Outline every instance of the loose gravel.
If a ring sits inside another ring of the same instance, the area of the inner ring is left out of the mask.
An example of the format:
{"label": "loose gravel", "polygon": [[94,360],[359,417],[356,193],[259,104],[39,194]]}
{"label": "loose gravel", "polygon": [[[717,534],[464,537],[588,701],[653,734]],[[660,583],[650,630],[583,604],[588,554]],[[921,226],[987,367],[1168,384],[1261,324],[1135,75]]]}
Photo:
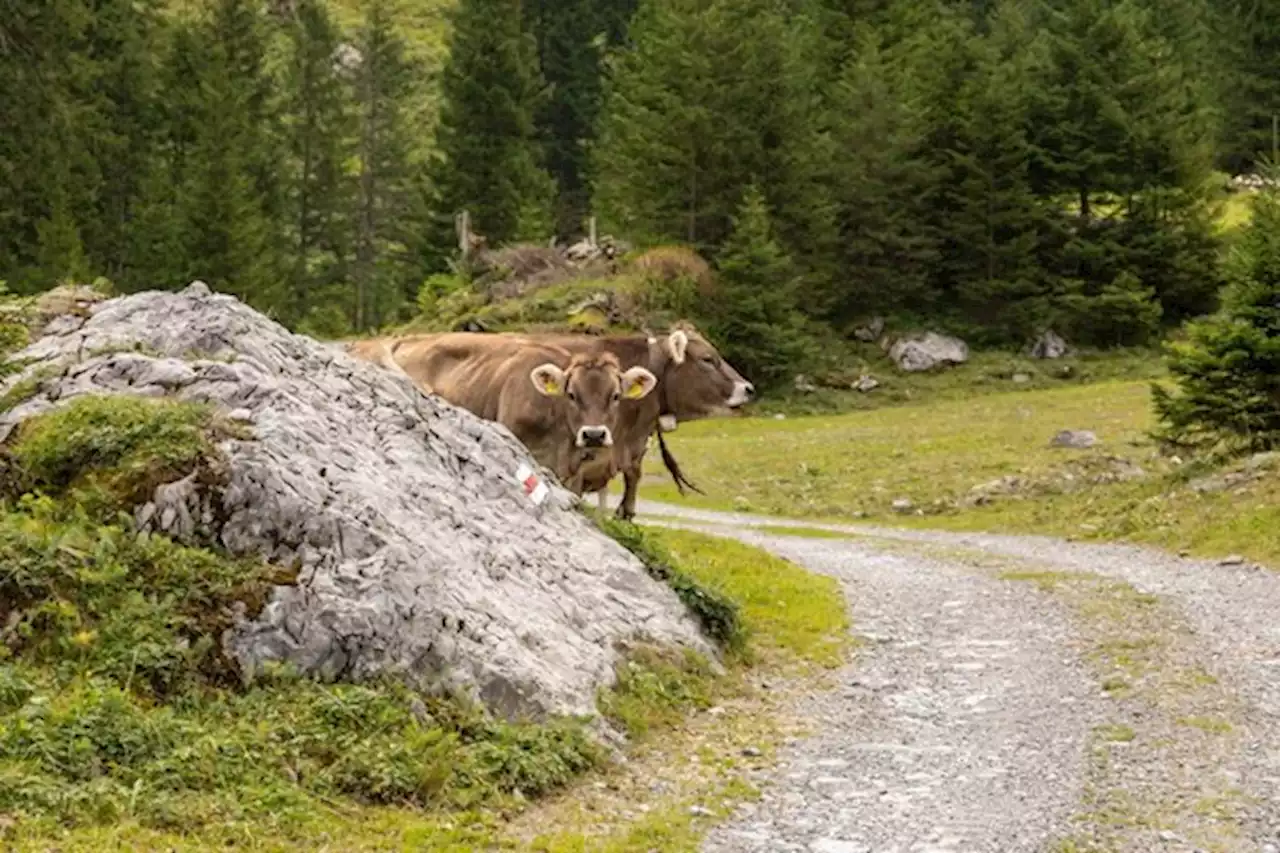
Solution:
{"label": "loose gravel", "polygon": [[[705,838],[706,853],[793,851],[817,853],[914,853],[926,851],[1280,851],[1280,575],[1254,566],[1190,560],[1135,546],[1073,543],[1049,538],[825,525],[732,513],[720,513],[642,501],[639,512],[743,540],[841,581],[861,644],[837,691],[811,696],[799,710],[811,720],[812,735],[788,746],[758,801],[746,804]],[[789,536],[775,531],[786,526],[822,528],[848,538]]]}

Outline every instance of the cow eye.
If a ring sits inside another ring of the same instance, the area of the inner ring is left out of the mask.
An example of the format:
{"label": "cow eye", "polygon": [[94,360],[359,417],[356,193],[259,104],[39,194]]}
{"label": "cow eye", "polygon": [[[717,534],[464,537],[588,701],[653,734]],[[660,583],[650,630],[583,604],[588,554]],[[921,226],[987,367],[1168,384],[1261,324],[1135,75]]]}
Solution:
{"label": "cow eye", "polygon": [[620,399],[620,392],[615,391],[612,395],[612,401],[617,403]]}
{"label": "cow eye", "polygon": [[567,396],[570,401],[576,403],[578,399],[576,392],[572,391],[568,391]]}

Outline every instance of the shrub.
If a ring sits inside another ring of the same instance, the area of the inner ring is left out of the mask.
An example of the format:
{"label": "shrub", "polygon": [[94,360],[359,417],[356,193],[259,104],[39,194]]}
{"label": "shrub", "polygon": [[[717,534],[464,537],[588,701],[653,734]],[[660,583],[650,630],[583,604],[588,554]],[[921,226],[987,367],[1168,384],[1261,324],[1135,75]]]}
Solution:
{"label": "shrub", "polygon": [[630,262],[629,267],[649,282],[659,286],[679,282],[687,282],[696,287],[697,295],[704,298],[710,296],[714,289],[714,279],[710,265],[691,248],[680,246],[659,246],[643,252]]}
{"label": "shrub", "polygon": [[420,314],[429,317],[435,316],[439,309],[441,301],[457,293],[465,293],[469,287],[467,280],[459,275],[451,274],[436,274],[428,277],[418,291],[416,302],[417,309]]}

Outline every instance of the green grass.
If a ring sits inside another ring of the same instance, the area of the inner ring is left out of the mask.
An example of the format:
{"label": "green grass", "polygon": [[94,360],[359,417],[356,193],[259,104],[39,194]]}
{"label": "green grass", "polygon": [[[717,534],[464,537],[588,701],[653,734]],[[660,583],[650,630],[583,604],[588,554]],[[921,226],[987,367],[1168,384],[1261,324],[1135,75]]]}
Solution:
{"label": "green grass", "polygon": [[[803,392],[790,388],[776,389],[753,404],[753,413],[761,415],[787,415],[835,414],[909,405],[927,405],[956,400],[965,401],[981,395],[1011,391],[1029,392],[1113,381],[1156,379],[1166,374],[1160,355],[1152,350],[1083,351],[1059,360],[1039,360],[1006,351],[973,351],[967,364],[946,370],[917,373],[899,373],[876,346],[833,341],[840,351],[833,355],[834,365],[828,368],[823,382],[841,387],[819,387],[817,391]],[[881,384],[867,394],[847,389],[863,372],[871,375]]]}
{"label": "green grass", "polygon": [[695,506],[737,509],[785,516],[847,520],[862,514],[890,515],[894,500],[905,498],[924,509],[939,500],[959,500],[974,486],[1008,475],[1043,476],[1059,470],[1081,454],[1048,446],[1055,432],[1067,428],[1095,430],[1108,451],[1131,455],[1149,423],[1148,389],[1146,383],[1105,383],[1059,390],[984,395],[923,406],[904,406],[841,416],[795,417],[780,421],[767,418],[722,418],[684,424],[668,440],[674,454],[707,495],[679,499],[674,487],[663,481],[660,459],[645,460],[655,482],[644,487],[645,496]]}
{"label": "green grass", "polygon": [[[1110,381],[1053,390],[986,394],[835,416],[723,418],[683,424],[667,443],[705,495],[678,495],[656,456],[647,459],[642,496],[679,505],[751,512],[845,524],[862,519],[898,525],[1003,532],[1030,532],[1092,539],[1127,540],[1208,557],[1235,553],[1280,567],[1280,477],[1274,469],[1220,492],[1200,492],[1190,484],[1207,473],[1159,456],[1147,435],[1153,424],[1149,383]],[[1049,440],[1060,429],[1093,429],[1101,443],[1085,451],[1052,448]],[[1146,475],[1122,482],[1109,482],[1132,464]],[[973,505],[974,488],[991,485],[989,504]],[[896,512],[892,504],[902,498],[911,502],[910,512]],[[992,485],[1015,477],[1011,495]]]}
{"label": "green grass", "polygon": [[767,650],[797,661],[823,666],[835,666],[843,660],[848,649],[848,616],[838,583],[833,579],[806,571],[794,564],[742,543],[691,531],[671,530],[662,532],[661,538],[677,562],[699,580],[721,590],[739,605],[742,618],[753,647],[758,651]]}

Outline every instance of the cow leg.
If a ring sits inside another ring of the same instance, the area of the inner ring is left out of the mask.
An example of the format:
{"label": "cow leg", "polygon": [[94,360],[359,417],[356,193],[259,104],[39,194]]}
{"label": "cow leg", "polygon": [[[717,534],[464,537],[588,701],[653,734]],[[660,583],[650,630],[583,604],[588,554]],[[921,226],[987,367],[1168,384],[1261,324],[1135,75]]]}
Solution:
{"label": "cow leg", "polygon": [[598,506],[599,510],[603,513],[607,510],[607,499],[608,491],[607,486],[597,492]]}
{"label": "cow leg", "polygon": [[616,513],[619,518],[626,520],[634,519],[635,513],[635,506],[641,473],[641,465],[637,463],[627,467],[624,471],[624,494]]}

